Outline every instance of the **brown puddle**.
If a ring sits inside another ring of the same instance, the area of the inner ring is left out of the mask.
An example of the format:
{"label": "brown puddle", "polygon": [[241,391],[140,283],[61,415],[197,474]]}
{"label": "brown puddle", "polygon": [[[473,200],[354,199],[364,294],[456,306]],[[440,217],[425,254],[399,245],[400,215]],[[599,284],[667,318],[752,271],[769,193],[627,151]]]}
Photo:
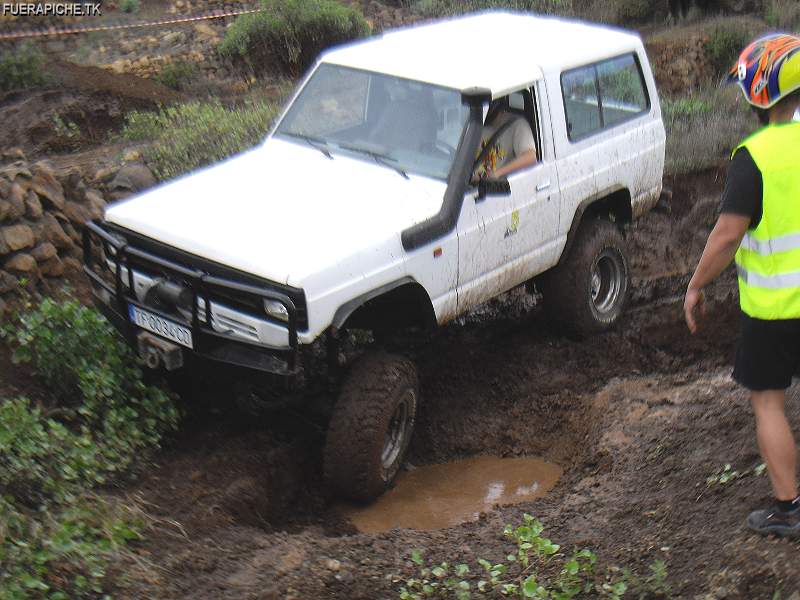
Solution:
{"label": "brown puddle", "polygon": [[358,530],[365,533],[376,533],[398,528],[407,528],[423,530],[446,528],[477,519],[480,513],[491,510],[494,505],[514,504],[541,497],[552,489],[563,473],[559,466],[536,458],[510,458],[477,457],[449,463],[420,467],[408,472],[403,472],[397,477],[396,485],[371,505],[364,507],[346,507],[344,512]]}

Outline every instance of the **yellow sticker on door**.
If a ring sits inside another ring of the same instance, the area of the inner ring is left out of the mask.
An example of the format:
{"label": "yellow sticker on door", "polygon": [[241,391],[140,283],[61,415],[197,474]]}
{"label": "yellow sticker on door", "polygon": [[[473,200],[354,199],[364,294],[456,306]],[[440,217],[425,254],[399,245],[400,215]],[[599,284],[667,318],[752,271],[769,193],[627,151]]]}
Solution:
{"label": "yellow sticker on door", "polygon": [[519,216],[519,212],[516,210],[511,213],[511,222],[509,226],[505,231],[504,238],[507,238],[517,233],[520,221]]}

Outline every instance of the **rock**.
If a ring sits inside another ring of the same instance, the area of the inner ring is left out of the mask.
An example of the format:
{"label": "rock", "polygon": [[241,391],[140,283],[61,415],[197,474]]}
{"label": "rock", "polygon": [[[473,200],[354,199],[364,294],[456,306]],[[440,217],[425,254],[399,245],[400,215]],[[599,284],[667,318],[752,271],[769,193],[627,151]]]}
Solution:
{"label": "rock", "polygon": [[15,183],[10,187],[12,188],[8,197],[8,201],[11,205],[11,209],[7,216],[8,219],[14,221],[20,218],[24,215],[26,210],[25,199],[26,194],[24,189],[19,184]]}
{"label": "rock", "polygon": [[4,268],[11,273],[24,276],[29,276],[36,273],[37,261],[29,254],[23,253],[19,253],[14,255],[5,262]]}
{"label": "rock", "polygon": [[37,194],[32,190],[30,190],[25,198],[26,210],[26,216],[31,219],[39,219],[43,214],[43,208]]}
{"label": "rock", "polygon": [[136,150],[131,150],[126,152],[123,156],[123,160],[127,162],[133,162],[140,161],[142,157],[141,153]]}
{"label": "rock", "polygon": [[134,192],[127,190],[114,190],[109,195],[109,201],[116,202],[125,199],[133,195]]}
{"label": "rock", "polygon": [[5,294],[9,292],[17,290],[19,287],[19,281],[16,277],[5,271],[0,270],[0,294]]}
{"label": "rock", "polygon": [[339,560],[333,559],[327,559],[324,563],[326,568],[331,571],[338,572],[341,568],[341,564]]}
{"label": "rock", "polygon": [[69,223],[63,223],[62,226],[63,230],[72,241],[73,243],[78,245],[82,243],[82,237],[81,233],[77,230]]}
{"label": "rock", "polygon": [[120,168],[115,166],[111,166],[102,168],[95,172],[93,180],[98,182],[105,183],[109,181],[114,178]]}
{"label": "rock", "polygon": [[31,178],[32,176],[31,172],[24,163],[19,161],[0,168],[0,177],[3,177],[12,182],[18,177]]}
{"label": "rock", "polygon": [[7,312],[8,312],[8,307],[5,301],[0,298],[0,320],[2,320]]}
{"label": "rock", "polygon": [[0,222],[4,221],[10,213],[12,209],[11,203],[5,200],[0,200]]}
{"label": "rock", "polygon": [[[29,187],[37,193],[44,202],[45,206],[49,205],[59,210],[64,210],[65,199],[62,186],[51,173],[41,168],[33,173],[34,175],[30,182]],[[41,164],[37,162],[37,166]]]}
{"label": "rock", "polygon": [[5,179],[0,178],[0,198],[4,198],[8,196],[10,192],[11,186],[10,182]]}
{"label": "rock", "polygon": [[116,174],[114,178],[108,185],[109,189],[114,190],[120,190],[140,191],[151,187],[156,184],[156,180],[149,168],[141,163],[131,163],[123,166]]}
{"label": "rock", "polygon": [[186,37],[184,33],[177,31],[172,32],[168,33],[161,38],[162,47],[176,46],[185,42]]}
{"label": "rock", "polygon": [[57,249],[67,249],[73,247],[73,242],[53,215],[49,213],[45,213],[40,222],[42,230],[40,236],[36,236],[38,241],[48,241],[55,245]]}
{"label": "rock", "polygon": [[71,170],[69,173],[57,178],[62,186],[65,198],[79,202],[83,201],[86,190],[86,186],[80,173],[75,170]]}
{"label": "rock", "polygon": [[41,275],[48,277],[60,277],[64,275],[66,269],[63,261],[57,256],[42,262],[39,266]]}
{"label": "rock", "polygon": [[82,270],[82,263],[77,259],[73,257],[67,257],[62,260],[66,272],[78,272]]}
{"label": "rock", "polygon": [[219,36],[216,30],[206,23],[202,22],[195,24],[194,28],[197,35],[201,38],[209,39],[213,39]]}
{"label": "rock", "polygon": [[91,219],[98,219],[103,217],[105,211],[106,203],[101,194],[95,190],[89,188],[85,195],[85,199],[88,204]]}
{"label": "rock", "polygon": [[44,242],[35,247],[30,253],[39,263],[43,262],[58,256],[57,255],[57,249],[51,242]]}
{"label": "rock", "polygon": [[33,247],[35,240],[34,234],[30,226],[20,224],[18,225],[7,226],[0,229],[0,246],[9,251],[15,251]]}
{"label": "rock", "polygon": [[27,159],[22,149],[17,147],[15,147],[2,151],[2,158],[6,160],[19,160],[23,161]]}
{"label": "rock", "polygon": [[82,227],[89,218],[89,210],[80,204],[72,201],[66,201],[64,208],[64,213],[70,222],[74,224]]}

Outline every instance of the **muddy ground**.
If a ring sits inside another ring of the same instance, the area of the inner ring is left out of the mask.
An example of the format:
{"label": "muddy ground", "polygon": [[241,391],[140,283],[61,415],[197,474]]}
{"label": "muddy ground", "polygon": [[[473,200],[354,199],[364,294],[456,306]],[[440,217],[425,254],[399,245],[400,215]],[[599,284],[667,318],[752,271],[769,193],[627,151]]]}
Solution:
{"label": "muddy ground", "polygon": [[[141,505],[154,519],[153,529],[117,569],[119,598],[328,598],[369,599],[398,597],[398,585],[386,576],[411,574],[410,551],[421,547],[432,560],[473,562],[478,557],[501,560],[511,548],[501,534],[504,523],[518,522],[525,511],[543,520],[547,535],[567,549],[589,547],[599,555],[599,569],[629,566],[644,573],[654,560],[666,561],[673,598],[786,598],[800,588],[796,542],[752,536],[742,525],[748,511],[769,501],[768,478],[752,474],[725,484],[708,485],[706,480],[728,463],[741,472],[759,465],[747,397],[728,378],[738,327],[734,277],[730,271],[713,287],[710,314],[702,335],[690,337],[682,321],[679,297],[714,220],[721,173],[710,172],[672,183],[675,194],[628,232],[635,277],[633,299],[623,324],[614,332],[582,341],[566,339],[550,326],[529,296],[516,292],[439,331],[429,344],[408,345],[419,366],[424,397],[408,462],[416,466],[476,455],[539,456],[559,464],[566,473],[550,495],[527,504],[496,508],[478,521],[441,531],[396,530],[376,535],[358,534],[326,495],[320,478],[324,420],[317,411],[277,413],[254,419],[232,409],[193,411],[178,436],[137,481],[119,492]],[[800,425],[800,404],[793,402],[790,418]],[[217,393],[219,406],[231,405],[229,392]]]}

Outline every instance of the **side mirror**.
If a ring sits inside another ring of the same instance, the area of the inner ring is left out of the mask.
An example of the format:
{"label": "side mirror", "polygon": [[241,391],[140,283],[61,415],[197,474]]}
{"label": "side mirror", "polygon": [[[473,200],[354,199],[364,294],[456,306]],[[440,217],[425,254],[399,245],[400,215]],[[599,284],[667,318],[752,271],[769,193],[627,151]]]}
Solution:
{"label": "side mirror", "polygon": [[497,196],[510,195],[511,191],[510,184],[507,179],[503,178],[501,179],[483,179],[479,180],[477,185],[478,191],[477,199],[483,199],[489,196]]}

